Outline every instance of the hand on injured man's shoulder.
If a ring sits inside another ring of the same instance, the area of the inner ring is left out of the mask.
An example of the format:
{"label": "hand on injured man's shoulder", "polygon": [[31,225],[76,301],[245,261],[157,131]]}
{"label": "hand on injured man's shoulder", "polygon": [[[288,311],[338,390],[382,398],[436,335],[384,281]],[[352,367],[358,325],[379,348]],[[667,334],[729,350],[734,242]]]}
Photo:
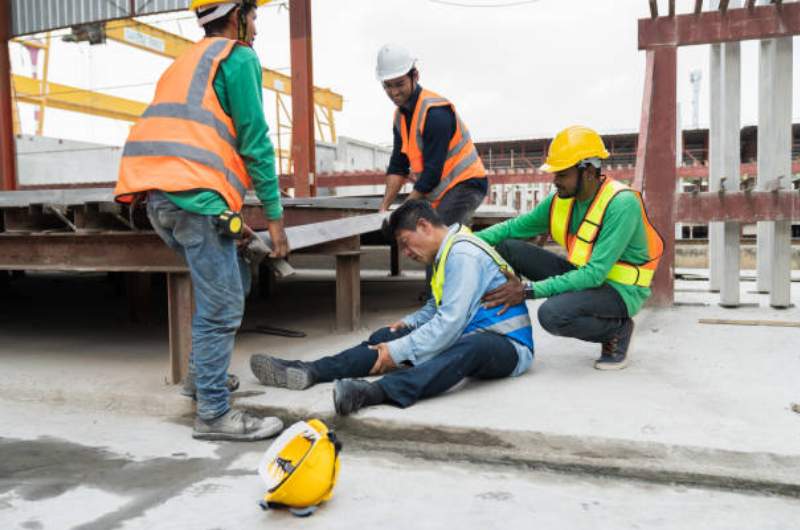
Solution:
{"label": "hand on injured man's shoulder", "polygon": [[501,270],[507,279],[507,282],[500,286],[488,292],[481,298],[486,308],[492,308],[500,305],[504,306],[498,314],[502,314],[510,307],[524,302],[525,298],[525,284],[512,272],[505,268]]}

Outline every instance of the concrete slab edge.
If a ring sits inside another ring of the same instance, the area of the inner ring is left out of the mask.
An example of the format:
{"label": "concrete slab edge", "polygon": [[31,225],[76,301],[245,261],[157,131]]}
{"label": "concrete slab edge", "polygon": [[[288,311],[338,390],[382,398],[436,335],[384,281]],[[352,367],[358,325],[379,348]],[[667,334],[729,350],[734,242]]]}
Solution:
{"label": "concrete slab edge", "polygon": [[490,465],[518,466],[566,473],[639,480],[653,483],[703,487],[800,498],[800,456],[729,450],[560,434],[451,427],[352,417],[341,418],[332,414],[300,409],[262,406],[244,401],[238,405],[260,415],[277,415],[289,423],[314,417],[320,418],[333,427],[345,445],[368,451],[394,452],[407,456],[440,461],[465,461]]}

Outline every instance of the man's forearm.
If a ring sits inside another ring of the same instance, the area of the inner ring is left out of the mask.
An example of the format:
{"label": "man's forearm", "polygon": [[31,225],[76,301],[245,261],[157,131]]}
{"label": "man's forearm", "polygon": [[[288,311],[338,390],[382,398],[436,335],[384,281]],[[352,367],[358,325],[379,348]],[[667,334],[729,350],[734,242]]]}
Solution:
{"label": "man's forearm", "polygon": [[406,182],[406,176],[395,174],[387,174],[386,179],[386,188],[384,198],[381,206],[381,210],[387,210],[396,198],[401,188]]}

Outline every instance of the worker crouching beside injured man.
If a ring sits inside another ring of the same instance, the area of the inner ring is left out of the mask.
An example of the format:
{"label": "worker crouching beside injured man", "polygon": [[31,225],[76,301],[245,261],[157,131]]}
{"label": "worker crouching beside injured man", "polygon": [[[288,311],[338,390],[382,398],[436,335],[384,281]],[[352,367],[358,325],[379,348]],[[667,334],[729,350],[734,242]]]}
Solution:
{"label": "worker crouching beside injured man", "polygon": [[[628,360],[628,351],[634,328],[633,317],[651,294],[650,285],[663,250],[663,242],[647,217],[640,194],[627,186],[601,174],[601,160],[609,156],[599,135],[588,127],[572,126],[559,133],[551,143],[546,162],[541,169],[554,174],[555,192],[542,201],[533,211],[476,233],[477,237],[492,245],[515,270],[530,281],[524,282],[511,274],[507,283],[483,298],[489,307],[504,304],[518,304],[527,298],[548,298],[539,308],[538,315],[542,327],[553,334],[602,344],[601,354],[595,363],[596,369],[611,370],[624,368]],[[568,252],[566,259],[531,243],[523,241],[546,233]]]}
{"label": "worker crouching beside injured man", "polygon": [[[318,383],[336,381],[333,392],[334,405],[338,414],[347,415],[364,407],[386,403],[405,408],[420,400],[441,394],[465,378],[494,379],[519,375],[527,371],[533,361],[533,342],[531,322],[524,301],[507,308],[486,309],[481,302],[483,295],[507,282],[503,271],[509,266],[492,248],[475,237],[463,225],[446,226],[427,201],[412,199],[393,212],[385,229],[407,256],[419,262],[433,265],[432,290],[433,296],[423,308],[388,327],[378,330],[362,343],[338,354],[309,362],[285,360],[258,354],[251,357],[251,369],[262,384],[300,390]],[[384,374],[378,381],[370,382],[358,378]]]}

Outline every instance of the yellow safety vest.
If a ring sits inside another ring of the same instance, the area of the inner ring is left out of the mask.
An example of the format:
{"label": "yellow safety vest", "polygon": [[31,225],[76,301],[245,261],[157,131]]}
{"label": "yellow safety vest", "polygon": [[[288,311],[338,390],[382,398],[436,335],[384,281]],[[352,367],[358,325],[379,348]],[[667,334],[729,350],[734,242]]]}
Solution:
{"label": "yellow safety vest", "polygon": [[640,193],[626,185],[613,179],[606,177],[580,224],[576,234],[570,234],[569,229],[575,198],[559,198],[557,194],[553,197],[550,212],[550,234],[555,242],[568,250],[567,260],[579,268],[587,264],[590,260],[594,244],[600,232],[608,205],[617,194],[626,191],[634,193],[640,204],[642,219],[646,229],[648,245],[648,259],[645,263],[635,264],[619,261],[613,265],[606,278],[625,285],[636,285],[642,287],[649,287],[663,251],[663,240],[652,225],[647,215]]}

